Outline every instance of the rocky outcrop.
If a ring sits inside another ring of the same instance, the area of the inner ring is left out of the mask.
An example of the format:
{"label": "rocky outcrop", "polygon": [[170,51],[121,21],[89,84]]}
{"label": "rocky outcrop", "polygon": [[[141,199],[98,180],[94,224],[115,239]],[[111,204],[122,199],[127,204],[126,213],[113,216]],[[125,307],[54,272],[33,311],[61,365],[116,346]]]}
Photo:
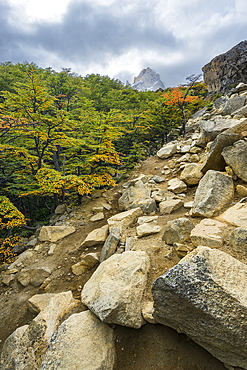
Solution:
{"label": "rocky outcrop", "polygon": [[204,80],[207,85],[209,92],[219,92],[228,91],[231,89],[232,85],[241,82],[247,83],[247,41],[242,41],[227,52],[216,57],[203,67],[202,69],[204,73]]}
{"label": "rocky outcrop", "polygon": [[150,91],[165,90],[165,87],[163,83],[160,78],[160,75],[155,72],[150,68],[149,67],[147,68],[142,70],[138,76],[134,78],[134,82],[131,86],[132,88],[137,90],[140,91]]}
{"label": "rocky outcrop", "polygon": [[171,327],[187,335],[227,365],[243,367],[247,370],[247,326],[245,318],[247,310],[247,294],[245,283],[247,276],[247,266],[225,253],[208,247],[199,247],[153,283],[152,290],[154,301],[154,317],[157,322]]}

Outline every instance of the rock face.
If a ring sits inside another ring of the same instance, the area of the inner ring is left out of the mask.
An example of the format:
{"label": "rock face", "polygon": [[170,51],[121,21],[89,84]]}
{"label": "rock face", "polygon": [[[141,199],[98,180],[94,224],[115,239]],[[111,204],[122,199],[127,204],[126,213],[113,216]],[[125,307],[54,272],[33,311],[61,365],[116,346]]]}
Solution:
{"label": "rock face", "polygon": [[149,259],[146,253],[142,251],[128,251],[119,255],[115,254],[100,264],[98,268],[84,286],[81,295],[82,302],[102,321],[108,323],[113,323],[134,328],[140,328],[144,323],[141,313],[141,303],[143,292],[145,288],[147,279],[147,273],[149,266]]}
{"label": "rock face", "polygon": [[247,41],[242,41],[227,52],[216,57],[203,67],[202,69],[204,73],[204,80],[207,85],[209,92],[221,92],[226,91],[231,89],[231,85],[236,83],[243,82],[247,82]]}
{"label": "rock face", "polygon": [[247,311],[247,293],[245,283],[247,276],[247,266],[225,253],[218,250],[205,247],[199,247],[181,260],[179,264],[175,266],[153,283],[152,290],[154,301],[154,317],[157,322],[171,327],[178,331],[186,334],[197,343],[206,349],[217,358],[228,365],[242,367],[247,370],[247,323],[245,319]]}
{"label": "rock face", "polygon": [[233,198],[234,194],[234,186],[232,178],[222,173],[217,171],[209,170],[200,181],[196,192],[192,210],[192,216],[212,217],[214,213],[218,211],[228,202]]}
{"label": "rock face", "polygon": [[160,78],[160,75],[158,74],[150,68],[149,67],[147,68],[142,70],[138,76],[134,78],[134,82],[131,86],[132,88],[137,90],[140,91],[156,91],[160,89],[163,91],[164,89],[165,91],[165,87],[163,83]]}
{"label": "rock face", "polygon": [[58,369],[65,370],[72,369],[95,370],[105,369],[108,370],[112,370],[114,365],[115,350],[113,336],[113,329],[106,324],[101,322],[98,318],[89,311],[85,311],[71,316],[65,322],[64,321],[52,337],[50,344],[40,368],[42,370]]}

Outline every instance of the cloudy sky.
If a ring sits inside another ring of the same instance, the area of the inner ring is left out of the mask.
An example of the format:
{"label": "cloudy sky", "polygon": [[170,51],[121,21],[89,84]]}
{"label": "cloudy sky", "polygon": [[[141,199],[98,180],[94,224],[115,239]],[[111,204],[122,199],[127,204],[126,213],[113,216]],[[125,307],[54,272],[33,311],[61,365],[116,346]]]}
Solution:
{"label": "cloudy sky", "polygon": [[150,67],[160,74],[162,80],[166,86],[175,86],[186,82],[186,77],[192,74],[200,74],[202,67],[217,55],[225,52],[240,42],[247,39],[247,0],[102,0],[0,0],[0,62],[33,62],[42,67],[51,67],[59,72],[63,66],[83,76],[92,73],[97,73],[119,79],[124,82],[133,82],[134,77],[144,68]]}

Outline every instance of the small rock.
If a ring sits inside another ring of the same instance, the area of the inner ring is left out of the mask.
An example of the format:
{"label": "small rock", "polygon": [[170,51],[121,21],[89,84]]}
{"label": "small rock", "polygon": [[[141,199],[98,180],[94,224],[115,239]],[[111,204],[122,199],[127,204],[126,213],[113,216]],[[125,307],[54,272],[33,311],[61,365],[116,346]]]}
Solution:
{"label": "small rock", "polygon": [[173,179],[168,181],[168,191],[171,191],[175,193],[176,194],[184,192],[188,191],[187,190],[187,185],[182,181],[177,178],[175,178]]}
{"label": "small rock", "polygon": [[99,257],[97,253],[90,253],[86,255],[85,255],[80,262],[76,264],[71,267],[73,273],[78,276],[81,275],[90,269],[98,264],[99,264]]}
{"label": "small rock", "polygon": [[168,221],[165,227],[164,233],[162,239],[163,240],[168,244],[172,244],[178,242],[183,242],[190,239],[190,234],[192,230],[194,227],[194,225],[189,219],[185,218],[180,218],[170,221]]}
{"label": "small rock", "polygon": [[227,209],[224,213],[217,217],[220,221],[226,222],[232,225],[240,227],[247,228],[247,216],[246,218],[247,210],[247,204],[241,203],[239,203]]}
{"label": "small rock", "polygon": [[104,225],[103,227],[95,229],[91,232],[88,235],[81,245],[83,247],[88,247],[96,245],[103,245],[106,239],[108,234],[109,227],[108,225]]}
{"label": "small rock", "polygon": [[139,217],[137,221],[138,225],[140,225],[144,223],[148,223],[154,221],[158,219],[158,216],[142,216],[144,217]]}
{"label": "small rock", "polygon": [[90,218],[91,223],[92,222],[96,222],[101,220],[104,219],[104,213],[102,212],[100,212],[96,214]]}
{"label": "small rock", "polygon": [[153,324],[157,324],[157,322],[154,318],[152,313],[153,309],[153,302],[149,302],[143,307],[142,311],[142,315],[144,319],[145,320],[150,323]]}
{"label": "small rock", "polygon": [[162,148],[157,152],[157,156],[161,159],[165,159],[171,156],[176,153],[177,149],[177,143],[174,144],[170,143],[172,144],[168,144]]}
{"label": "small rock", "polygon": [[150,180],[153,180],[157,183],[161,183],[165,181],[166,180],[162,177],[157,175],[153,175],[155,176],[152,176]]}
{"label": "small rock", "polygon": [[170,200],[164,201],[160,203],[159,204],[159,209],[161,214],[169,214],[178,209],[182,207],[183,205],[183,201],[179,199],[174,199]]}
{"label": "small rock", "polygon": [[141,237],[153,234],[155,234],[161,231],[161,227],[153,223],[143,223],[137,227],[137,234],[138,238],[142,238]]}
{"label": "small rock", "polygon": [[92,212],[94,213],[98,213],[103,212],[104,207],[102,206],[98,206],[96,207],[92,207]]}
{"label": "small rock", "polygon": [[58,215],[62,215],[66,210],[66,206],[65,204],[61,204],[57,206],[55,210],[55,214]]}
{"label": "small rock", "polygon": [[7,275],[8,274],[4,275],[2,279],[2,283],[7,286],[9,286],[11,282],[15,280],[15,275],[13,274],[9,274]]}
{"label": "small rock", "polygon": [[241,196],[243,197],[247,197],[247,188],[245,186],[241,185],[237,185],[236,188],[237,193]]}
{"label": "small rock", "polygon": [[116,227],[113,227],[110,232],[110,233],[105,242],[103,246],[100,258],[100,262],[102,262],[111,256],[115,252],[120,239],[120,229]]}
{"label": "small rock", "polygon": [[75,232],[77,230],[73,227],[69,226],[43,226],[40,231],[39,237],[39,241],[46,241],[55,242],[62,239],[67,236]]}
{"label": "small rock", "polygon": [[37,287],[40,286],[43,282],[51,273],[51,272],[49,269],[45,268],[38,268],[36,269],[23,269],[18,275],[17,279],[21,285],[25,287],[29,285],[29,284],[35,286],[33,287]]}

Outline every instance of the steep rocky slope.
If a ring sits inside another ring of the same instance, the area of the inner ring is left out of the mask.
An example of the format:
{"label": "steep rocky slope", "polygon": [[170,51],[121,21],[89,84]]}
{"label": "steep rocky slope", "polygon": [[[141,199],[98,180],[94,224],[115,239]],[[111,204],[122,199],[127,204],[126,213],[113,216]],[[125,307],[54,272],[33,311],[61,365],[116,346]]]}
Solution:
{"label": "steep rocky slope", "polygon": [[186,138],[175,141],[160,149],[156,156],[151,157],[139,164],[127,179],[112,189],[101,191],[83,199],[82,205],[74,209],[58,208],[50,223],[50,228],[43,228],[39,234],[30,238],[29,249],[19,255],[17,261],[1,273],[1,293],[0,332],[2,345],[9,335],[13,333],[5,343],[2,353],[0,369],[107,369],[122,370],[151,369],[214,370],[247,368],[246,331],[246,277],[247,225],[246,221],[247,207],[246,163],[247,153],[247,126],[245,98],[246,90],[240,86],[230,98],[218,100],[210,111],[200,111],[188,124]]}

